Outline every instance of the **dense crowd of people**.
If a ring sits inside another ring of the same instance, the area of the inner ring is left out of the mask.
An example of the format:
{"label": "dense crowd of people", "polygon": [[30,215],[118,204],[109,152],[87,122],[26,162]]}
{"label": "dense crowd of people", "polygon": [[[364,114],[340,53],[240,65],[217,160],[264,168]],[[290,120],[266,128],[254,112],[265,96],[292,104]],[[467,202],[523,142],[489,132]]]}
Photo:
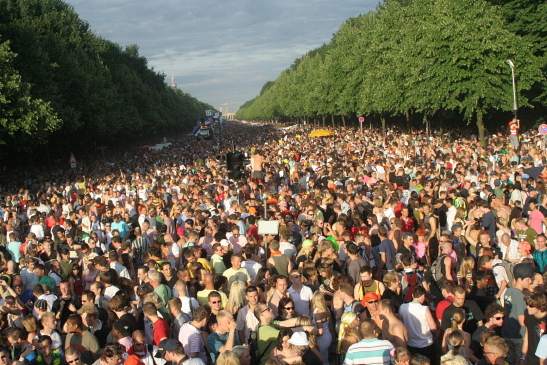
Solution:
{"label": "dense crowd of people", "polygon": [[[227,124],[223,149],[213,141],[182,140],[160,150],[139,149],[113,162],[96,164],[92,170],[50,171],[18,185],[15,179],[0,189],[0,324],[1,336],[0,365],[22,364],[39,365],[163,365],[336,364],[455,364],[545,364],[547,356],[545,271],[547,263],[546,237],[547,219],[547,157],[543,138],[531,133],[509,138],[509,134],[491,136],[484,147],[474,138],[442,133],[336,129],[334,137],[310,138],[310,126],[278,128],[274,125]],[[226,155],[236,145],[246,159],[242,165],[226,164]]]}

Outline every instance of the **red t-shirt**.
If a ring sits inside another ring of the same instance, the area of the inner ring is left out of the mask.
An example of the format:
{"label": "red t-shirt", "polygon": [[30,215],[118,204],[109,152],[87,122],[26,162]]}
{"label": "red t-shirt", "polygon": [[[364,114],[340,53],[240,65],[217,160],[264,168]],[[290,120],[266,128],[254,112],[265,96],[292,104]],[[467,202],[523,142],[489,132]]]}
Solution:
{"label": "red t-shirt", "polygon": [[164,339],[169,338],[169,325],[166,320],[160,318],[155,322],[153,324],[153,341],[154,345],[159,346],[160,342]]}
{"label": "red t-shirt", "polygon": [[436,317],[439,322],[442,321],[443,315],[445,310],[451,305],[453,301],[453,298],[454,297],[450,296],[445,299],[441,300],[437,305],[435,312]]}

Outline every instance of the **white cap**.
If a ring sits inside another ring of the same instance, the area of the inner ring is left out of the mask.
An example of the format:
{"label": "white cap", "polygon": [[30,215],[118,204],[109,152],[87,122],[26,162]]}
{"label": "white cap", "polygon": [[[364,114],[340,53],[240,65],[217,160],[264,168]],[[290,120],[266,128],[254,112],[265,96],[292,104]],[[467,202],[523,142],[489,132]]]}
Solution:
{"label": "white cap", "polygon": [[309,344],[306,333],[302,331],[298,331],[293,333],[288,342],[293,345],[298,346],[308,346]]}
{"label": "white cap", "polygon": [[227,247],[231,245],[230,244],[228,240],[227,239],[223,239],[220,241],[220,245],[223,246]]}

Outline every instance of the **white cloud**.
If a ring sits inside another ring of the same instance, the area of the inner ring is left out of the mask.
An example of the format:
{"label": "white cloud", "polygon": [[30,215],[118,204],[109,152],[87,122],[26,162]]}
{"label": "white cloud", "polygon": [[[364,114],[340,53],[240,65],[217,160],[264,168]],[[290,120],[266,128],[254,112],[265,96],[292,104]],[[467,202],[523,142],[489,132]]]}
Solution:
{"label": "white cloud", "polygon": [[184,90],[205,101],[217,106],[228,101],[233,110],[243,102],[255,96],[266,81],[273,79],[297,57],[329,40],[345,19],[368,11],[376,6],[378,0],[155,0],[67,0],[96,33],[108,39],[124,45],[135,43],[154,69],[169,76],[175,75],[177,82]]}

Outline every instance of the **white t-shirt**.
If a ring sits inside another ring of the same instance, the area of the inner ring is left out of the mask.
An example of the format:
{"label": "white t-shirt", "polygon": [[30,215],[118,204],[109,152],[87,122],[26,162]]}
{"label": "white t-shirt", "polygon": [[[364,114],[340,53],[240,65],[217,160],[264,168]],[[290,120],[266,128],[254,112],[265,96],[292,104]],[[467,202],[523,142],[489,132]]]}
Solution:
{"label": "white t-shirt", "polygon": [[104,298],[106,302],[109,302],[113,297],[120,289],[117,287],[113,285],[112,285],[104,289]]}
{"label": "white t-shirt", "polygon": [[35,234],[37,240],[41,240],[43,239],[45,235],[44,230],[42,225],[38,224],[33,224],[30,229],[30,232]]}
{"label": "white t-shirt", "polygon": [[119,277],[127,278],[127,279],[131,280],[131,278],[129,273],[126,267],[122,264],[118,262],[114,262],[110,263],[110,268],[115,270],[118,273]]}
{"label": "white t-shirt", "polygon": [[508,285],[510,285],[508,276],[504,267],[501,265],[502,261],[498,259],[494,259],[493,261],[492,259],[492,269],[495,280],[498,287],[498,288],[501,287],[501,284],[504,279]]}
{"label": "white t-shirt", "polygon": [[193,311],[194,310],[198,308],[200,306],[198,301],[195,298],[186,296],[182,298],[178,297],[181,301],[181,310],[182,312],[191,316]]}
{"label": "white t-shirt", "polygon": [[310,302],[313,295],[312,289],[306,286],[304,284],[301,289],[297,292],[292,286],[288,289],[288,293],[291,298],[295,304],[295,310],[297,314],[305,316],[310,317]]}
{"label": "white t-shirt", "polygon": [[279,249],[281,253],[285,255],[285,256],[292,257],[295,255],[296,255],[296,249],[294,245],[288,242],[281,242],[279,243],[280,247]]}
{"label": "white t-shirt", "polygon": [[253,311],[250,311],[248,305],[246,305],[239,311],[237,316],[236,323],[236,327],[238,331],[244,331],[244,337],[241,341],[246,341],[249,337],[251,331],[256,331],[259,325],[259,321],[254,314]]}
{"label": "white t-shirt", "polygon": [[254,261],[250,260],[247,260],[242,262],[241,267],[245,268],[247,271],[251,279],[251,281],[254,281],[256,277],[257,273],[262,267],[262,265]]}

